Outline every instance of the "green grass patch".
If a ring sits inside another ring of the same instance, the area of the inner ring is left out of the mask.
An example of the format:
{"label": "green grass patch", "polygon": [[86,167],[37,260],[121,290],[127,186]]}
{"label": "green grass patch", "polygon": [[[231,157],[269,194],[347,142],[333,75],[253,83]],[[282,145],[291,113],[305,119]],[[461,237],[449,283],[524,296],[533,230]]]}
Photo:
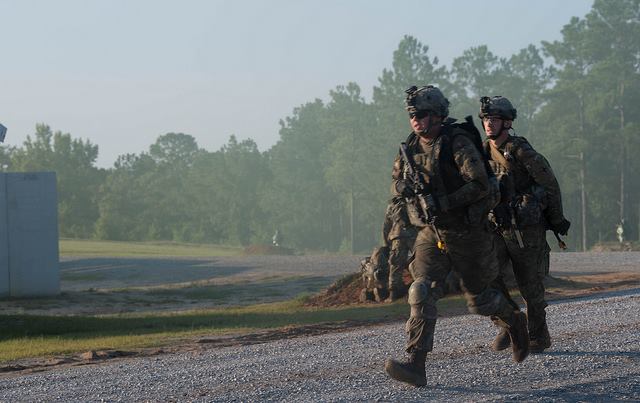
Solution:
{"label": "green grass patch", "polygon": [[233,247],[217,245],[201,244],[191,244],[171,242],[132,242],[104,241],[61,239],[59,243],[61,256],[119,257],[160,256],[195,257],[206,257],[237,256],[242,255],[244,249],[237,247]]}
{"label": "green grass patch", "polygon": [[[188,336],[236,333],[292,326],[353,320],[373,322],[407,317],[409,309],[405,303],[363,305],[328,308],[304,307],[304,296],[290,301],[231,308],[203,310],[175,313],[144,313],[97,316],[46,316],[24,315],[0,315],[0,362],[23,358],[75,353],[89,350],[110,349],[124,350],[133,348],[161,346]],[[440,300],[439,305],[440,312],[446,312],[452,308],[458,309],[465,304],[460,296]]]}

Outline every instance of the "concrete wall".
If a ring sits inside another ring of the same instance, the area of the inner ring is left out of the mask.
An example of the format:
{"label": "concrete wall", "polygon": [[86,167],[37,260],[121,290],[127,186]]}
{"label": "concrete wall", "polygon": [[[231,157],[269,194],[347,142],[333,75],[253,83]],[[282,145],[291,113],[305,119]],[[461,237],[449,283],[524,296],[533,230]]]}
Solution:
{"label": "concrete wall", "polygon": [[[0,195],[0,199],[5,199],[5,210],[0,201],[0,225],[2,221],[2,213],[6,211],[7,242],[5,242],[8,259],[9,297],[46,296],[59,294],[60,288],[58,239],[56,177],[54,172],[36,172],[34,173],[12,173],[2,174],[5,185],[4,195]],[[0,243],[0,263],[2,262],[2,251],[5,247]],[[2,191],[2,182],[0,182],[0,191]],[[2,235],[0,230],[0,242],[2,241]],[[0,285],[0,292],[4,289]]]}

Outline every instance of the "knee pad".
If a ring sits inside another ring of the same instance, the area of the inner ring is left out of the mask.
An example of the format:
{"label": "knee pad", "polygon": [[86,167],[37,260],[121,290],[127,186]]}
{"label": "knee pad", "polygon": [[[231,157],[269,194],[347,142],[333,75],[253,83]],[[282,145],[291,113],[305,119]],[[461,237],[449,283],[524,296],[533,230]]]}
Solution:
{"label": "knee pad", "polygon": [[425,279],[422,280],[414,281],[409,288],[408,297],[408,301],[411,309],[410,314],[410,318],[425,320],[433,319],[437,319],[437,311],[435,303],[437,296],[431,291],[433,291],[430,287],[430,282]]}
{"label": "knee pad", "polygon": [[491,288],[487,288],[483,292],[468,299],[468,309],[471,313],[486,316],[491,316],[502,312],[508,304],[508,302],[504,296],[499,290]]}
{"label": "knee pad", "polygon": [[418,281],[414,281],[411,285],[408,292],[408,303],[411,305],[422,305],[426,301],[429,294],[429,286],[425,280],[420,280]]}

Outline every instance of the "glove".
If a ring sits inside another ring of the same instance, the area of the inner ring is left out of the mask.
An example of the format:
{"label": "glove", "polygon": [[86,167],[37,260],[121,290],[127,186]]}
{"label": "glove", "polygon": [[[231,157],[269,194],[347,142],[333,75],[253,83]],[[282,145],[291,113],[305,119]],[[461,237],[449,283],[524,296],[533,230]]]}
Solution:
{"label": "glove", "polygon": [[497,225],[502,228],[506,228],[511,227],[512,223],[511,222],[511,213],[508,206],[502,203],[496,206],[493,210],[494,217]]}
{"label": "glove", "polygon": [[559,223],[553,224],[551,225],[551,229],[555,232],[561,235],[566,236],[570,227],[571,224],[567,219],[563,218]]}
{"label": "glove", "polygon": [[396,182],[396,191],[404,197],[405,197],[409,198],[415,196],[413,189],[407,182],[403,180],[400,180]]}

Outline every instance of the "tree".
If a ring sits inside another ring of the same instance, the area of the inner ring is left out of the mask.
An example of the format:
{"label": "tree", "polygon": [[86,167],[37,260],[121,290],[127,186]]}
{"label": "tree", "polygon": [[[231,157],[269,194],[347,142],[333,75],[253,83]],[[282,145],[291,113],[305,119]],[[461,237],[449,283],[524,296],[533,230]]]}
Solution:
{"label": "tree", "polygon": [[498,93],[497,89],[500,85],[500,68],[506,63],[491,52],[486,45],[473,47],[464,51],[462,56],[458,57],[453,60],[451,71],[451,75],[454,85],[455,102],[452,108],[452,114],[472,115],[476,115],[479,108],[479,98],[482,96],[503,95],[509,97],[505,94]]}
{"label": "tree", "polygon": [[17,171],[55,171],[57,176],[58,210],[59,230],[61,236],[80,238],[87,238],[92,235],[95,223],[98,217],[98,211],[96,197],[97,189],[104,180],[104,172],[94,166],[98,153],[98,147],[87,140],[73,139],[69,133],[65,134],[60,131],[53,133],[48,125],[38,124],[33,138],[29,135],[21,148],[17,148],[11,154],[11,169]]}
{"label": "tree", "polygon": [[[564,173],[569,184],[575,177],[576,167],[580,178],[579,201],[581,207],[582,247],[586,249],[599,233],[612,240],[615,226],[625,214],[624,209],[625,202],[631,194],[636,200],[640,199],[638,185],[625,186],[625,168],[628,164],[626,152],[640,152],[634,145],[631,134],[639,116],[636,100],[640,93],[638,75],[639,45],[639,1],[630,1],[611,2],[595,1],[591,11],[584,19],[574,18],[564,27],[562,40],[551,43],[543,43],[545,50],[554,60],[558,67],[555,84],[548,94],[549,101],[540,115],[540,125],[548,135],[554,133],[555,144],[564,145],[553,150],[559,160],[567,160],[567,156],[575,155],[577,159],[565,163],[568,169]],[[619,194],[617,207],[614,201],[614,194]],[[570,195],[569,206],[574,205]],[[594,222],[587,227],[589,218]]]}
{"label": "tree", "polygon": [[98,239],[121,240],[145,240],[150,238],[163,239],[151,230],[154,205],[154,200],[161,196],[154,191],[152,184],[152,179],[157,164],[146,152],[139,155],[127,154],[119,156],[114,164],[114,168],[109,171],[106,181],[100,188],[98,196],[98,203],[100,214],[96,224],[95,235]]}
{"label": "tree", "polygon": [[280,140],[268,152],[268,165],[272,175],[271,180],[263,188],[260,196],[261,206],[268,216],[271,225],[282,233],[288,246],[299,248],[305,248],[337,250],[339,246],[339,222],[341,211],[337,195],[326,182],[325,170],[329,147],[337,135],[328,129],[326,109],[322,101],[316,100],[294,109],[293,115],[281,121]]}
{"label": "tree", "polygon": [[149,151],[149,155],[160,165],[172,166],[177,170],[188,167],[192,164],[198,153],[199,149],[194,137],[190,135],[181,133],[168,133],[158,137],[155,143],[150,146]]}
{"label": "tree", "polygon": [[328,147],[328,158],[325,169],[326,182],[339,197],[343,218],[341,222],[342,245],[349,245],[351,251],[367,248],[376,243],[380,232],[381,220],[380,210],[384,209],[384,201],[387,193],[386,174],[389,170],[384,157],[389,153],[384,148],[386,141],[381,142],[375,131],[370,130],[371,124],[376,121],[373,108],[365,102],[361,95],[359,85],[350,82],[347,86],[340,86],[330,92],[331,100],[327,106],[327,129],[336,135],[334,140]]}

